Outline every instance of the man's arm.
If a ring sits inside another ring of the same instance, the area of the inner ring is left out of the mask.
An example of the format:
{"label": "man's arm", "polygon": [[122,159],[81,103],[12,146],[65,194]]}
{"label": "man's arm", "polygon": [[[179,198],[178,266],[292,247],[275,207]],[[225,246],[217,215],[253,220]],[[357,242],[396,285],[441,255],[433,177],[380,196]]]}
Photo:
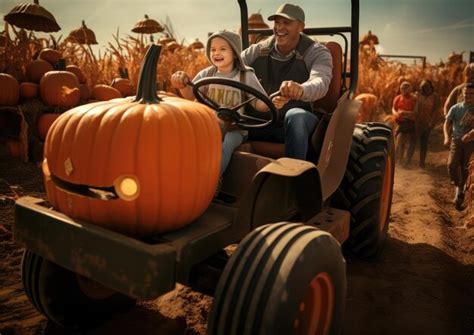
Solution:
{"label": "man's arm", "polygon": [[258,57],[260,53],[260,44],[258,43],[250,46],[246,49],[241,52],[241,56],[244,62],[247,66],[251,66],[251,65]]}
{"label": "man's arm", "polygon": [[459,94],[460,86],[457,86],[451,91],[445,103],[444,108],[444,115],[446,116],[448,113],[451,107],[457,103],[457,99]]}
{"label": "man's arm", "polygon": [[447,118],[444,123],[443,129],[444,137],[444,144],[445,146],[449,146],[451,138],[452,130],[452,121]]}
{"label": "man's arm", "polygon": [[302,84],[304,90],[302,95],[299,100],[310,102],[320,99],[325,96],[328,91],[332,76],[333,60],[330,51],[324,46],[316,43],[307,51],[304,57],[304,60],[309,71],[309,79]]}

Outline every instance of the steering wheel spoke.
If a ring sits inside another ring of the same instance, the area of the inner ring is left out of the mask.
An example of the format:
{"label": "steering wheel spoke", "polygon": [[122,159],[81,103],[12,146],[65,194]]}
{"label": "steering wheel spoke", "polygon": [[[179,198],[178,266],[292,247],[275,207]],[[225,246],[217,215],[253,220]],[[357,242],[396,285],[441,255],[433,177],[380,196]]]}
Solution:
{"label": "steering wheel spoke", "polygon": [[231,108],[231,110],[236,112],[242,107],[257,99],[256,97],[253,97],[249,99]]}
{"label": "steering wheel spoke", "polygon": [[[277,110],[268,96],[256,89],[240,82],[234,80],[223,78],[210,77],[208,78],[204,78],[191,85],[192,86],[194,95],[198,101],[215,110],[219,117],[229,120],[235,121],[235,125],[243,129],[260,128],[265,128],[271,126],[277,119]],[[213,84],[227,86],[238,89],[252,97],[230,108],[223,106],[221,106],[199,89],[203,86],[211,85]],[[264,119],[248,115],[240,115],[237,110],[257,99],[261,101],[269,108],[270,119]]]}

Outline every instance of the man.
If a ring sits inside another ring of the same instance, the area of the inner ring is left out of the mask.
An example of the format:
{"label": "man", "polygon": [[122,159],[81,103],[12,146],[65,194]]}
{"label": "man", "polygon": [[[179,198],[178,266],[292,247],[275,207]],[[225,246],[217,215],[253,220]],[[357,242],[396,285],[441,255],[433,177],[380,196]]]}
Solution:
{"label": "man", "polygon": [[[474,84],[474,63],[470,63],[466,65],[466,66],[463,72],[464,78],[464,82],[453,89],[450,93],[445,103],[444,108],[444,115],[447,115],[451,107],[457,103],[464,101],[465,96],[471,97],[470,96],[474,97],[474,88],[466,88],[468,83]],[[469,104],[473,104],[470,101]],[[469,90],[469,92],[465,91]]]}
{"label": "man", "polygon": [[465,185],[468,174],[468,164],[471,154],[474,150],[474,141],[472,141],[472,132],[474,128],[474,104],[468,102],[474,101],[474,97],[466,95],[466,92],[470,92],[470,89],[474,89],[474,85],[469,83],[464,91],[464,101],[458,103],[452,106],[448,112],[444,125],[444,143],[450,150],[448,161],[448,172],[451,182],[456,188],[455,196],[453,201],[457,210],[462,210],[463,208]]}
{"label": "man", "polygon": [[312,111],[312,103],[321,98],[327,93],[332,76],[332,58],[328,49],[322,45],[314,41],[302,33],[305,26],[305,13],[299,6],[287,3],[280,6],[275,14],[268,17],[269,21],[274,21],[274,33],[272,37],[251,46],[242,52],[242,57],[247,65],[253,67],[268,95],[280,90],[281,96],[272,100],[279,111],[279,122],[276,127],[269,129],[256,129],[249,132],[249,139],[285,143],[285,156],[300,159],[306,159],[309,139],[318,122],[318,118]]}

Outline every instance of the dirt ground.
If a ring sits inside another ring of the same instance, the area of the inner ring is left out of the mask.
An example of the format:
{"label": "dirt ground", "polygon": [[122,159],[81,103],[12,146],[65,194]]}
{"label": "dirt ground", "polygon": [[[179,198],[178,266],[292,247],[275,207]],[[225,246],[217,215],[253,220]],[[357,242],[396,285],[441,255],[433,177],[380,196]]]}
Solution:
{"label": "dirt ground", "polygon": [[[377,260],[371,263],[347,258],[348,289],[343,334],[474,334],[474,226],[468,223],[468,210],[457,212],[451,203],[453,190],[448,182],[445,165],[448,152],[440,147],[438,138],[433,145],[436,152],[429,152],[426,170],[415,167],[408,169],[397,166],[389,236],[384,254]],[[0,158],[0,334],[64,334],[63,330],[47,320],[36,311],[23,293],[20,274],[21,247],[12,242],[13,209],[15,197],[25,195],[44,196],[40,170],[34,164]],[[178,286],[176,290],[156,300],[142,301],[130,312],[116,316],[99,328],[86,334],[137,334],[192,335],[205,334],[206,321],[212,298],[193,292],[184,286]]]}

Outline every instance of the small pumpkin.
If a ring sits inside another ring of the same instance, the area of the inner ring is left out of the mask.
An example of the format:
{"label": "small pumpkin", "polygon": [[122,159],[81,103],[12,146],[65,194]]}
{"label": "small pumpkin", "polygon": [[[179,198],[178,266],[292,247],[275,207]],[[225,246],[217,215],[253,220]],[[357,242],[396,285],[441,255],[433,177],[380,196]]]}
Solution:
{"label": "small pumpkin", "polygon": [[91,92],[87,84],[80,84],[80,102],[83,103],[89,101],[91,97]]}
{"label": "small pumpkin", "polygon": [[49,130],[54,122],[60,115],[61,114],[51,113],[45,113],[40,116],[38,120],[37,126],[38,134],[41,140],[45,140],[46,137]]}
{"label": "small pumpkin", "polygon": [[85,83],[86,79],[82,71],[78,66],[74,65],[67,65],[66,67],[66,71],[70,72],[76,75],[78,79],[80,84],[81,84]]}
{"label": "small pumpkin", "polygon": [[107,101],[113,99],[119,98],[123,97],[119,90],[108,85],[100,84],[96,85],[95,85],[92,91],[92,97],[94,100],[101,101]]}
{"label": "small pumpkin", "polygon": [[20,91],[20,95],[22,99],[32,99],[37,97],[38,96],[39,86],[38,84],[29,82],[22,82],[19,87]]}
{"label": "small pumpkin", "polygon": [[135,91],[129,79],[125,78],[116,78],[112,81],[111,86],[119,91],[123,97],[126,97],[135,95]]}
{"label": "small pumpkin", "polygon": [[199,103],[164,94],[156,95],[156,69],[161,47],[153,44],[146,55],[141,71],[136,97],[118,99],[79,106],[62,114],[51,127],[46,138],[43,167],[48,198],[53,207],[64,213],[123,233],[140,236],[177,229],[190,223],[205,211],[214,195],[219,175],[221,150],[221,132],[217,118],[213,110]]}
{"label": "small pumpkin", "polygon": [[26,65],[26,78],[27,76],[29,82],[39,83],[42,77],[46,72],[53,71],[54,69],[52,65],[48,62],[44,60],[40,59],[37,59],[32,61]]}
{"label": "small pumpkin", "polygon": [[61,70],[54,71],[50,71],[44,74],[40,82],[40,92],[41,98],[46,105],[51,106],[56,106],[66,108],[74,107],[80,102],[80,86],[78,78],[72,73],[64,70],[65,68],[63,60],[60,60],[58,67]]}
{"label": "small pumpkin", "polygon": [[19,85],[17,79],[10,75],[5,73],[0,73],[0,105],[9,106],[17,105],[19,98]]}
{"label": "small pumpkin", "polygon": [[62,54],[57,50],[50,48],[45,48],[44,50],[43,48],[39,54],[38,58],[44,60],[48,62],[52,65],[55,66],[62,57]]}

